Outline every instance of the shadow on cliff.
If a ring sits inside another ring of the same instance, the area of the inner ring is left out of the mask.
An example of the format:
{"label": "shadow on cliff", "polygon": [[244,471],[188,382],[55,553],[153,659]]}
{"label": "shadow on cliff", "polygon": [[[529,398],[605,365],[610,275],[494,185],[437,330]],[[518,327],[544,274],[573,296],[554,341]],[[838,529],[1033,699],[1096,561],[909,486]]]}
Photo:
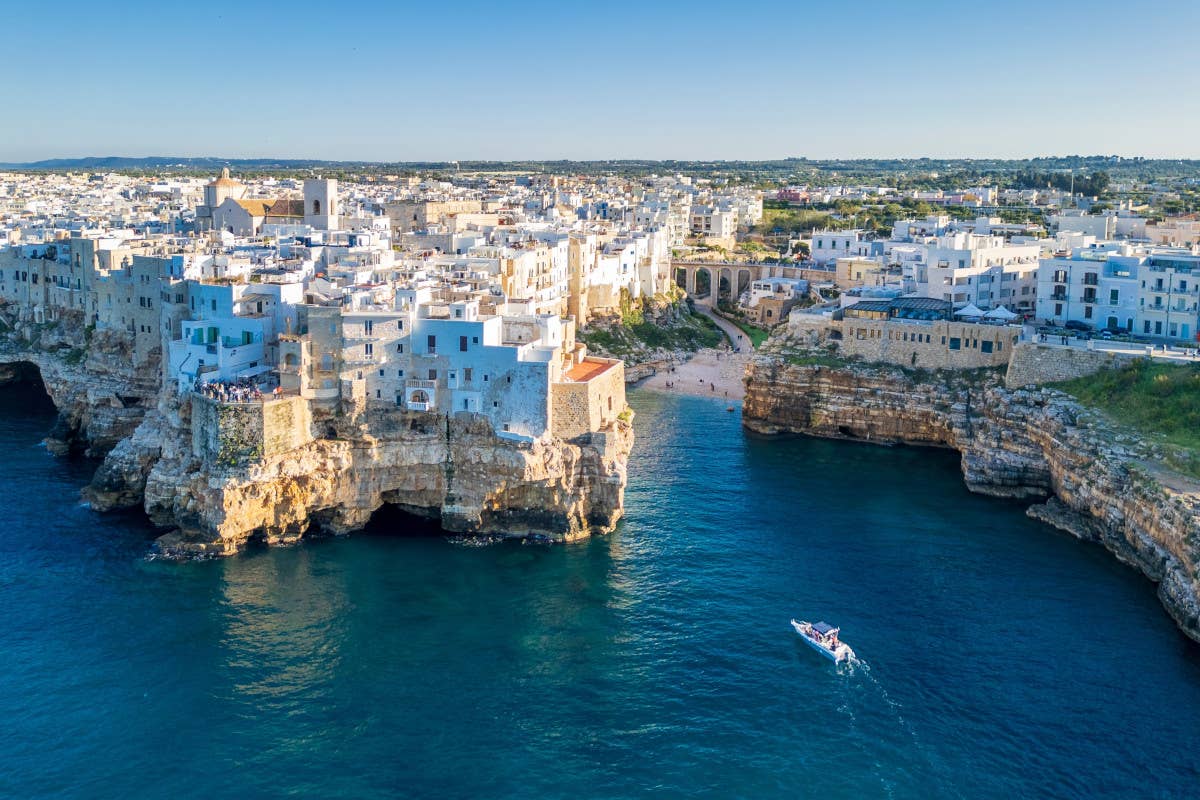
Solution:
{"label": "shadow on cliff", "polygon": [[19,361],[0,365],[0,414],[7,418],[21,418],[45,421],[46,437],[44,441],[51,452],[60,455],[78,455],[83,449],[77,439],[77,426],[65,417],[56,406],[48,390],[38,366],[30,361]]}
{"label": "shadow on cliff", "polygon": [[408,512],[394,504],[385,504],[375,511],[370,520],[360,533],[370,535],[392,537],[439,537],[448,535],[436,518],[431,518]]}

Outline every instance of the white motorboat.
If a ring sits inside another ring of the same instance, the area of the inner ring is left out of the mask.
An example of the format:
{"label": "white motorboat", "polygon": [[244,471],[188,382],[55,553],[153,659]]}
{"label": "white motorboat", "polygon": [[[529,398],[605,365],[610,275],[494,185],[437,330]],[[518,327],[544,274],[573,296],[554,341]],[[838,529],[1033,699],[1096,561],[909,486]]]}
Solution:
{"label": "white motorboat", "polygon": [[811,623],[792,619],[791,624],[796,631],[808,645],[836,663],[848,660],[855,657],[854,651],[837,637],[841,628],[834,627],[824,622]]}

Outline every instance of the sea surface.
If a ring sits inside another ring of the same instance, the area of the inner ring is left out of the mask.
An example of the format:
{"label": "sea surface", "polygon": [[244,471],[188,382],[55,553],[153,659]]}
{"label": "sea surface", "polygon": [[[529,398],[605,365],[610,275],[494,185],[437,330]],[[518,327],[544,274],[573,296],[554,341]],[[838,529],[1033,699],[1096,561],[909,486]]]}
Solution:
{"label": "sea surface", "polygon": [[[614,535],[568,546],[457,546],[398,515],[384,515],[364,534],[183,566],[144,560],[153,533],[139,514],[96,515],[77,499],[94,465],[50,457],[39,444],[55,417],[30,394],[7,389],[0,407],[0,796],[92,798],[420,797],[441,798],[615,798],[640,796],[733,798],[1196,797],[1200,794],[1200,647],[1178,633],[1146,581],[1104,552],[1025,518],[1022,505],[968,494],[951,453],[811,440],[748,438],[722,402],[633,392],[638,440],[631,462],[626,518]],[[792,616],[838,623],[862,661],[838,669],[802,645],[788,624]]]}

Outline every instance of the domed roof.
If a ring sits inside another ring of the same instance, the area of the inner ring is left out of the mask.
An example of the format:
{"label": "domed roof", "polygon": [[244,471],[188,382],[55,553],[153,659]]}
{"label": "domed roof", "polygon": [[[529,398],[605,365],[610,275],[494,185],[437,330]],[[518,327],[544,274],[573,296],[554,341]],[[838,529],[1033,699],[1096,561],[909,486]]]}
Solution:
{"label": "domed roof", "polygon": [[220,177],[210,182],[207,186],[214,187],[238,187],[243,185],[240,182],[230,178],[229,169],[226,167],[222,169]]}

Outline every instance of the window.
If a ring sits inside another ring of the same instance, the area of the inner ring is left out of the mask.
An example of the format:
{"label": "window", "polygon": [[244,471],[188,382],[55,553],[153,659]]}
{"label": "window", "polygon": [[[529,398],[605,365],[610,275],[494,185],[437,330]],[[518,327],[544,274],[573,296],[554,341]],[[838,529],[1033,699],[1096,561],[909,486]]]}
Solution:
{"label": "window", "polygon": [[1062,311],[1063,307],[1061,303],[1056,303],[1054,309],[1054,316],[1059,317],[1057,316],[1062,316]]}
{"label": "window", "polygon": [[368,342],[364,345],[364,349],[365,355],[369,357],[373,355],[373,344]]}
{"label": "window", "polygon": [[484,382],[488,382],[490,378],[489,374],[484,374],[483,376],[483,380]]}
{"label": "window", "polygon": [[1084,317],[1087,319],[1091,319],[1093,315],[1093,306],[1085,306],[1084,311]]}
{"label": "window", "polygon": [[371,336],[373,333],[373,320],[368,320],[363,323],[364,333],[367,336]]}
{"label": "window", "polygon": [[958,337],[951,337],[949,340],[949,350],[956,351],[961,349],[961,339]]}
{"label": "window", "polygon": [[981,341],[980,349],[982,353],[993,353],[993,341]]}
{"label": "window", "polygon": [[1109,305],[1117,305],[1119,302],[1119,289],[1110,289],[1110,296]]}
{"label": "window", "polygon": [[430,353],[436,353],[436,335],[427,335],[427,351]]}
{"label": "window", "polygon": [[469,384],[472,380],[473,374],[473,368],[468,367],[464,369],[464,382]]}
{"label": "window", "polygon": [[433,381],[437,379],[437,369],[429,369],[428,372],[428,380]]}
{"label": "window", "polygon": [[478,344],[479,340],[477,336],[473,337],[472,338],[472,344]]}
{"label": "window", "polygon": [[468,350],[468,336],[459,336],[459,347],[460,351],[465,352]]}
{"label": "window", "polygon": [[385,375],[385,370],[381,369],[378,371],[379,377],[384,377]]}
{"label": "window", "polygon": [[403,353],[404,351],[404,344],[402,343],[398,343],[397,346],[397,352],[399,353]]}

